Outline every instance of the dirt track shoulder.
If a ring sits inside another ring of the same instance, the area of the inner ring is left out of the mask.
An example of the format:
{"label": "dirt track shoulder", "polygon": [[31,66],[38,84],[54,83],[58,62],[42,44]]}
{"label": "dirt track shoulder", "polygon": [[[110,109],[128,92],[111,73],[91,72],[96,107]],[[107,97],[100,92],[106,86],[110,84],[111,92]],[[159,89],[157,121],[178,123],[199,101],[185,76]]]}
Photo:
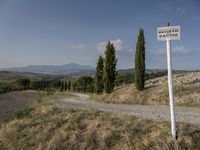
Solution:
{"label": "dirt track shoulder", "polygon": [[[169,106],[163,105],[134,105],[114,104],[109,104],[96,102],[89,100],[89,96],[84,94],[75,94],[74,93],[75,97],[65,98],[67,99],[61,99],[56,101],[56,105],[60,107],[74,108],[83,109],[94,110],[98,110],[108,112],[118,113],[122,114],[133,115],[140,117],[151,119],[155,119],[161,121],[166,120],[167,122],[170,118]],[[200,124],[200,108],[194,107],[177,107],[175,108],[176,114],[176,120],[180,122],[185,122],[189,123]]]}

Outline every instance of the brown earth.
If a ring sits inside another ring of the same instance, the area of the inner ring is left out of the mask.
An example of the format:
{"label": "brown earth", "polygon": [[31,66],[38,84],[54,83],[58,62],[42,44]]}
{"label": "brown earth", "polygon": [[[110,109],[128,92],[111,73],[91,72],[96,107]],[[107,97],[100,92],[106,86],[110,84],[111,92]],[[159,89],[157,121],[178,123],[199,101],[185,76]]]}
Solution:
{"label": "brown earth", "polygon": [[4,119],[5,120],[8,116],[9,116],[13,114],[18,110],[21,109],[26,106],[30,104],[31,104],[36,101],[39,97],[38,93],[34,91],[15,91],[13,92],[12,92],[4,94],[0,94],[0,125]]}

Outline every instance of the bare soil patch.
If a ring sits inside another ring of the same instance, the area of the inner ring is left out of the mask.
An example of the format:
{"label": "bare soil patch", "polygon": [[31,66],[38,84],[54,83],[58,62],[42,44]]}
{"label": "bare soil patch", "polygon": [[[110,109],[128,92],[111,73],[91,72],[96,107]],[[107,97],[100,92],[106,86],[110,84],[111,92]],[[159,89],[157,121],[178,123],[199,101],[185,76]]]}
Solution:
{"label": "bare soil patch", "polygon": [[37,100],[39,96],[37,92],[35,91],[15,91],[13,92],[12,92],[4,94],[0,94],[0,124],[9,116],[13,114],[18,110],[31,104]]}

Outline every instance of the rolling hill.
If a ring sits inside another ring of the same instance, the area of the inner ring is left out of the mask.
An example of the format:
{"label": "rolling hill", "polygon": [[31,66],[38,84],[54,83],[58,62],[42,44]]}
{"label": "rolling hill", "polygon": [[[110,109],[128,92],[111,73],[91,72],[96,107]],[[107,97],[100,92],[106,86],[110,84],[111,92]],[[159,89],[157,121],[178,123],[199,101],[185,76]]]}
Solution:
{"label": "rolling hill", "polygon": [[0,71],[4,71],[17,72],[26,72],[37,73],[50,74],[59,75],[68,74],[72,74],[81,72],[86,71],[86,72],[89,71],[94,70],[94,67],[87,65],[82,65],[74,63],[69,63],[71,64],[59,65],[31,65],[24,67],[20,67],[6,68],[0,69]]}

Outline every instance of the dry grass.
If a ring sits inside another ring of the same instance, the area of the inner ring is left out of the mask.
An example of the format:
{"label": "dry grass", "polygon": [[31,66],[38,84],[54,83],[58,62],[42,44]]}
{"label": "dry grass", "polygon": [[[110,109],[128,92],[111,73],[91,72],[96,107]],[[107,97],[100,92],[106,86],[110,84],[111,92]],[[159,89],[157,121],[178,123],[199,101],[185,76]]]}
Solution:
{"label": "dry grass", "polygon": [[16,112],[18,109],[22,109],[22,108],[27,106],[31,104],[37,103],[37,99],[40,97],[37,92],[33,91],[15,91],[13,92],[12,92],[4,94],[0,94],[0,123],[7,118],[7,116],[12,114]]}
{"label": "dry grass", "polygon": [[197,86],[193,85],[176,85],[175,88],[175,101],[177,105],[186,106],[200,106],[200,85]]}
{"label": "dry grass", "polygon": [[[116,103],[133,104],[137,104],[158,105],[167,105],[169,104],[168,91],[167,80],[167,76],[157,78],[146,81],[145,90],[141,91],[136,90],[135,86],[134,85],[122,86],[115,89],[113,93],[110,94],[92,95],[92,99],[99,101],[102,101],[108,103]],[[180,73],[173,75],[174,89],[175,103],[176,105],[185,106],[200,106],[200,72],[188,72],[186,73]]]}
{"label": "dry grass", "polygon": [[103,101],[107,103],[115,103],[134,104],[166,104],[168,103],[167,94],[165,91],[165,88],[160,88],[159,86],[149,87],[147,88],[143,91],[139,91],[133,86],[135,85],[126,85],[128,86],[123,86],[119,87],[112,92],[111,94],[93,95],[92,98],[98,101]]}
{"label": "dry grass", "polygon": [[[145,90],[141,91],[139,91],[132,85],[125,86],[121,86],[115,89],[113,93],[110,94],[92,95],[92,99],[96,100],[97,101],[102,101],[107,103],[136,104],[157,105],[168,105],[169,103],[168,92],[168,88],[166,83],[165,83],[161,85],[147,85]],[[175,87],[174,88],[175,104],[181,106],[200,106],[200,85],[187,85],[177,84],[173,86]]]}
{"label": "dry grass", "polygon": [[40,149],[75,149],[79,150],[84,149],[125,149],[123,150],[134,149],[138,150],[145,149],[192,149],[194,150],[200,148],[200,126],[181,123],[178,124],[178,138],[177,143],[170,138],[169,132],[170,133],[169,123],[167,122],[158,123],[154,121],[136,118],[137,117],[126,116],[122,116],[100,112],[69,109],[60,109],[56,108],[52,105],[45,103],[41,103],[33,108],[24,110],[24,112],[17,116],[12,120],[3,125],[0,131],[0,149]]}
{"label": "dry grass", "polygon": [[26,91],[17,91],[11,92],[4,94],[0,94],[0,125],[6,118],[8,119],[11,119],[7,117],[15,113],[16,111],[24,108],[30,105],[37,105],[38,102],[41,103],[44,101],[46,103],[53,103],[53,100],[56,100],[61,98],[64,97],[66,98],[71,96],[73,95],[67,92],[56,92],[51,95],[45,92],[40,92],[28,90]]}

